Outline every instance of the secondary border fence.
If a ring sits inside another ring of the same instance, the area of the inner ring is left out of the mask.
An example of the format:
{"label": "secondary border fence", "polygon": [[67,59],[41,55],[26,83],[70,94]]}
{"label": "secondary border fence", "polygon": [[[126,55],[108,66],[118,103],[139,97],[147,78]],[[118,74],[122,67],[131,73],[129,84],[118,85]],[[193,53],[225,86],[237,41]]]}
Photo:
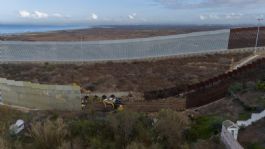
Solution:
{"label": "secondary border fence", "polygon": [[63,85],[46,85],[34,83],[19,81],[8,80],[0,77],[0,89],[2,101],[5,104],[14,105],[33,109],[46,110],[71,110],[75,111],[81,109],[81,94],[79,86]]}
{"label": "secondary border fence", "polygon": [[118,40],[96,41],[70,42],[35,42],[13,41],[0,41],[0,61],[3,62],[84,62],[97,61],[120,60],[140,59],[154,57],[159,57],[176,55],[192,53],[216,51],[223,49],[227,49],[230,30],[218,30],[214,31],[198,32],[186,34],[145,38]]}
{"label": "secondary border fence", "polygon": [[23,41],[0,41],[0,63],[17,62],[53,62],[62,63],[85,62],[113,61],[132,60],[151,58],[157,58],[171,56],[184,56],[195,55],[200,53],[215,52],[223,51],[228,49],[247,48],[255,47],[257,37],[259,37],[257,46],[260,47],[265,46],[265,27],[260,28],[259,36],[257,36],[257,27],[251,27],[247,28],[240,28],[210,31],[197,32],[185,34],[145,38],[118,40],[92,41],[68,42],[47,42],[39,41],[41,42]]}

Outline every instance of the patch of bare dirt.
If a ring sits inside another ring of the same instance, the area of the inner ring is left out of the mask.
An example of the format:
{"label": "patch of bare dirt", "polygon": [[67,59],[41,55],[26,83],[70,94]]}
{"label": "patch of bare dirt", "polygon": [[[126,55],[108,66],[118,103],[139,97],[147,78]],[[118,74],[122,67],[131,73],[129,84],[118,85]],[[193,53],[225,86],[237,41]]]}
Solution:
{"label": "patch of bare dirt", "polygon": [[253,107],[265,107],[265,92],[259,91],[249,91],[245,93],[239,95],[241,101],[245,103],[245,104],[250,106]]}
{"label": "patch of bare dirt", "polygon": [[222,117],[225,119],[228,119],[234,121],[238,120],[239,114],[244,112],[244,108],[240,105],[240,103],[233,99],[229,97],[226,97],[220,100],[210,104],[202,107],[195,110],[197,114],[201,116],[206,115],[214,115]]}
{"label": "patch of bare dirt", "polygon": [[239,142],[243,145],[252,144],[258,144],[264,148],[265,148],[265,118],[263,118],[263,119],[244,129],[242,129],[239,131],[239,135],[238,138]]}
{"label": "patch of bare dirt", "polygon": [[10,64],[0,64],[0,77],[20,81],[29,81],[37,83],[54,84],[71,84],[76,83],[82,85],[80,86],[90,83],[95,84],[95,90],[104,92],[121,91],[135,91],[140,92],[160,89],[172,87],[176,86],[181,87],[184,85],[191,84],[216,76],[225,72],[230,68],[230,63],[232,58],[237,61],[250,55],[250,53],[236,53],[234,54],[222,54],[198,56],[182,58],[170,58],[151,60],[153,61],[147,60],[131,62],[119,62],[95,63],[73,64],[42,64],[32,63]]}

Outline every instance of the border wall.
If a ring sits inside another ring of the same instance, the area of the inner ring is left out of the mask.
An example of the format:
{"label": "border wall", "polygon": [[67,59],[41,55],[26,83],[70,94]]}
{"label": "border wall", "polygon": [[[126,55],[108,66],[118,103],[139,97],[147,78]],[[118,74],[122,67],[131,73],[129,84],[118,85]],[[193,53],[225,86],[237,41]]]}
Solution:
{"label": "border wall", "polygon": [[[242,48],[251,47],[255,47],[256,43],[257,34],[258,30],[258,27],[251,27],[247,28],[239,28],[231,29],[230,31],[230,35],[228,45],[228,49]],[[260,27],[259,38],[257,45],[259,47],[265,46],[265,27]]]}
{"label": "border wall", "polygon": [[19,81],[8,80],[3,78],[0,78],[0,89],[2,98],[2,102],[5,104],[15,105],[34,109],[43,110],[71,110],[69,111],[76,110],[80,110],[81,108],[81,103],[80,105],[81,97],[80,86],[54,85],[45,85],[27,82]]}
{"label": "border wall", "polygon": [[243,66],[235,70],[228,72],[198,83],[187,86],[186,89],[179,90],[175,87],[162,90],[159,90],[147,92],[143,93],[146,100],[157,100],[162,98],[166,98],[174,96],[185,95],[186,97],[186,108],[190,108],[197,107],[207,104],[220,99],[226,96],[229,86],[234,82],[238,80],[244,80],[247,78],[243,76],[248,74],[248,80],[254,80],[258,79],[257,74],[254,73],[257,69],[265,71],[265,58],[263,58],[256,60],[256,61],[249,64]]}
{"label": "border wall", "polygon": [[[256,66],[255,62],[254,64],[246,66],[242,66],[244,67],[238,69],[231,72],[228,72],[201,82],[184,87],[180,88],[174,87],[165,89],[149,91],[148,92],[144,92],[144,98],[147,100],[155,100],[163,98],[169,98],[167,97],[177,96],[182,94],[186,92],[195,92],[193,91],[198,90],[202,91],[202,88],[206,88],[209,89],[209,86],[215,86],[219,84],[217,83],[223,80],[227,81],[227,79],[231,78],[231,77],[241,73],[244,72],[250,68],[255,68]],[[255,50],[255,48],[244,48],[242,49],[238,49],[228,50],[220,52],[213,53],[213,54],[232,53],[237,53],[254,52]],[[256,48],[258,54],[260,52],[265,52],[265,47],[259,47],[261,48]],[[262,61],[258,61],[256,63],[258,64]]]}
{"label": "border wall", "polygon": [[[244,81],[251,81],[249,80],[255,81],[259,79],[260,77],[255,74],[255,71],[258,70],[265,71],[265,58],[263,58],[251,63],[243,66],[237,69],[215,77],[199,83],[197,84],[192,85],[188,87],[189,89],[186,97],[187,107],[188,108],[198,107],[213,102],[222,98],[225,97],[228,92],[229,86],[234,82],[239,81],[237,80]],[[244,77],[247,75],[249,77]]]}
{"label": "border wall", "polygon": [[202,106],[217,100],[222,98],[226,96],[227,95],[227,91],[230,85],[230,83],[228,82],[221,82],[223,83],[219,83],[208,88],[204,87],[205,88],[199,88],[196,92],[190,93],[187,96],[186,103],[186,107],[189,108]]}
{"label": "border wall", "polygon": [[[244,81],[253,80],[259,79],[258,78],[253,72],[258,69],[261,70],[265,70],[265,58],[263,58],[251,63],[243,66],[237,69],[224,74],[222,74],[213,78],[199,83],[191,86],[189,87],[190,89],[187,94],[187,100],[186,98],[187,104],[187,108],[199,107],[200,106],[211,103],[224,97],[227,95],[230,84],[238,80]],[[245,75],[246,75],[250,76],[246,80]],[[201,91],[204,90],[206,91]]]}

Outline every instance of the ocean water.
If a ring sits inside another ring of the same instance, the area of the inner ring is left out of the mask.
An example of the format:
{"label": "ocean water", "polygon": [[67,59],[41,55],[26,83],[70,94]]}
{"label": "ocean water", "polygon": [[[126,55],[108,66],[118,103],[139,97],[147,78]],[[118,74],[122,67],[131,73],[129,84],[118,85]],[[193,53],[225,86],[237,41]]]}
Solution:
{"label": "ocean water", "polygon": [[77,29],[86,28],[91,28],[88,26],[82,26],[66,25],[62,26],[44,25],[1,25],[0,23],[0,34],[4,35],[7,34],[19,34],[23,33],[38,32],[45,32],[50,31],[65,30]]}

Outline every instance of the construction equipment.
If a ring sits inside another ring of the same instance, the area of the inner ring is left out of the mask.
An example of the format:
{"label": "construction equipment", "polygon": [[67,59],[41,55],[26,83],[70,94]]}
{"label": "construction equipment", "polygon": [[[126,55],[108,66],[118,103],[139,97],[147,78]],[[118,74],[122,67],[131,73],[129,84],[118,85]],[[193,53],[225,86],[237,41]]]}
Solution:
{"label": "construction equipment", "polygon": [[123,104],[121,100],[121,98],[118,98],[114,96],[116,95],[111,95],[108,99],[107,96],[103,95],[102,98],[105,109],[106,109],[108,104],[113,106],[111,107],[116,110],[121,111],[123,110]]}
{"label": "construction equipment", "polygon": [[[105,95],[104,94],[101,98],[102,103],[104,104],[104,108],[105,110],[107,109],[107,105],[111,105],[112,109],[114,110],[121,111],[123,110],[123,106],[122,99],[120,98],[115,97],[115,95],[112,95],[108,97]],[[89,102],[89,99],[90,101],[92,97],[90,95],[84,94],[82,98],[81,99],[81,106],[82,110],[83,110],[87,109],[88,105],[88,104],[92,104],[92,106],[94,105],[95,107],[95,104]],[[94,99],[98,100],[99,99],[98,96],[94,96]],[[98,102],[97,102],[95,103],[100,103]]]}

